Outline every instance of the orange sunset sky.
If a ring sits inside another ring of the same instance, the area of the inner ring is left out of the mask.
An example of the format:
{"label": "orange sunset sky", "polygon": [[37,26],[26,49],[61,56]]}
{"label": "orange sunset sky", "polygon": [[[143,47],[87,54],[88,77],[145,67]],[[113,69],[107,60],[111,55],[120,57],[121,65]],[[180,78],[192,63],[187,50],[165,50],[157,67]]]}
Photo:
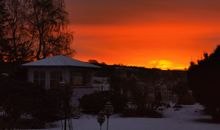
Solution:
{"label": "orange sunset sky", "polygon": [[95,59],[100,62],[104,62],[108,64],[119,64],[152,67],[156,67],[164,69],[183,69],[188,67],[190,62],[201,58],[204,52],[211,53],[220,42],[220,0],[66,0],[66,7],[69,14],[70,24],[70,28],[74,33],[74,39],[72,46],[76,51],[75,58],[80,60],[87,61],[90,59]]}

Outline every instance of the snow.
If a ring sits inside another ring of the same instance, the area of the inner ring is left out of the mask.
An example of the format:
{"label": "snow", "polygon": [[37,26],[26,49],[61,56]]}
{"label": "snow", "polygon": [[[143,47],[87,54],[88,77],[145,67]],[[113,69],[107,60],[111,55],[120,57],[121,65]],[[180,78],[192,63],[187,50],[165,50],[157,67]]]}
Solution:
{"label": "snow", "polygon": [[[220,124],[217,124],[209,122],[207,122],[211,120],[211,116],[203,115],[201,111],[203,109],[200,105],[196,104],[196,105],[183,106],[183,108],[178,109],[180,110],[175,110],[174,108],[170,108],[164,111],[164,118],[122,118],[116,115],[111,116],[109,123],[109,130],[219,130],[220,128]],[[74,130],[99,130],[99,126],[96,120],[95,116],[84,115],[79,119],[72,119],[72,123],[73,127]],[[60,122],[56,122],[57,125],[56,128],[51,128],[47,130],[60,130],[61,128]],[[107,129],[106,128],[106,120],[102,127],[103,130]]]}
{"label": "snow", "polygon": [[31,62],[21,65],[24,66],[30,67],[43,66],[64,66],[79,67],[97,68],[101,68],[100,67],[95,65],[84,62],[74,59],[71,58],[66,56],[60,55],[56,56],[55,56],[47,58],[33,62]]}

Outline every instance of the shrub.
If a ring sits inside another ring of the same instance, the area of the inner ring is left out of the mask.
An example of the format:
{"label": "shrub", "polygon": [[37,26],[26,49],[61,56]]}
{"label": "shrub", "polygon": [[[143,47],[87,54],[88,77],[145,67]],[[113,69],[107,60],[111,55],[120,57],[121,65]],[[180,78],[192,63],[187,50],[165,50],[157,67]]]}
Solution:
{"label": "shrub", "polygon": [[121,113],[124,109],[127,103],[127,99],[122,95],[117,93],[111,92],[96,92],[91,94],[83,96],[79,101],[80,101],[80,106],[82,109],[84,113],[92,114],[96,114],[103,110],[106,102],[109,101],[112,103],[114,110],[115,113]]}
{"label": "shrub", "polygon": [[22,126],[21,125],[17,123],[24,123],[24,119],[20,118],[24,115],[30,115],[31,119],[25,120],[29,122],[31,122],[32,121],[36,124],[43,124],[63,118],[66,112],[70,113],[71,108],[70,107],[69,102],[72,95],[72,91],[71,91],[70,87],[66,86],[64,87],[60,87],[56,89],[51,89],[47,90],[43,88],[32,83],[31,83],[20,81],[15,80],[9,76],[0,76],[0,105],[2,109],[5,113],[5,115],[1,115],[4,123],[10,122],[10,124],[16,124],[16,126],[9,125],[10,128]]}

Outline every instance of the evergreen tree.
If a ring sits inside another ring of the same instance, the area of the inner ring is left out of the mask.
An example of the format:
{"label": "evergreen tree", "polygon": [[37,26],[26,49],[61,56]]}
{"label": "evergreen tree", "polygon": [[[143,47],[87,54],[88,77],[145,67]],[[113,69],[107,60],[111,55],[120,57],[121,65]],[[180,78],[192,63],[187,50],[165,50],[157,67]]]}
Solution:
{"label": "evergreen tree", "polygon": [[220,93],[219,95],[220,89],[219,75],[220,73],[220,46],[218,46],[215,51],[211,54],[210,55],[206,54],[204,54],[204,58],[202,60],[198,60],[198,62],[197,64],[192,62],[190,67],[188,71],[188,77],[189,85],[191,88],[193,92],[193,94],[197,101],[199,102],[206,107],[209,113],[212,114],[213,118],[219,120],[220,120],[220,101],[218,100],[220,97]]}

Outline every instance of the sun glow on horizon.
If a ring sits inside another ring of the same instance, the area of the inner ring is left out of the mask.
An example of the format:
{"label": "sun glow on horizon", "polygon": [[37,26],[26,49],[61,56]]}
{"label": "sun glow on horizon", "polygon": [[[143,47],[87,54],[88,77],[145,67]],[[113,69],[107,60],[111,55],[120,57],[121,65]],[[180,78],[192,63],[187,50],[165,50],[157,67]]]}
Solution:
{"label": "sun glow on horizon", "polygon": [[184,70],[188,67],[180,66],[175,66],[175,65],[172,61],[166,60],[151,60],[153,61],[149,61],[147,66],[151,68],[159,68],[163,70],[169,70],[167,69],[176,70]]}
{"label": "sun glow on horizon", "polygon": [[[143,66],[149,68],[174,69],[179,69],[183,70],[188,68],[192,60],[195,60],[202,56],[203,52],[211,52],[215,48],[218,38],[213,37],[207,38],[207,40],[203,41],[205,35],[211,33],[214,29],[209,27],[201,29],[198,27],[189,26],[177,25],[173,26],[169,24],[155,24],[142,27],[140,25],[132,26],[128,25],[120,26],[88,26],[76,25],[71,27],[75,31],[73,47],[77,52],[75,56],[80,59],[87,61],[93,59],[110,64],[120,64],[136,66]],[[213,44],[206,44],[211,42]],[[184,31],[185,28],[188,31]]]}

